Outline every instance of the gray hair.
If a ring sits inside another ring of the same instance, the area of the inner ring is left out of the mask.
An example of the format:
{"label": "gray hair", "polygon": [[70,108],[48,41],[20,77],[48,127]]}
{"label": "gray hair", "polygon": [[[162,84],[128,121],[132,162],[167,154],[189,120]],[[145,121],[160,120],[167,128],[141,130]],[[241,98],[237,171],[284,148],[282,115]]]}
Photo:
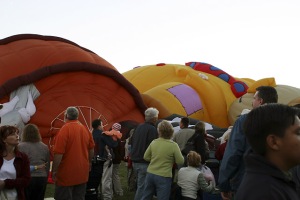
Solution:
{"label": "gray hair", "polygon": [[159,111],[155,108],[151,107],[147,109],[146,108],[145,115],[145,121],[147,121],[147,122],[152,120],[154,118],[158,118]]}
{"label": "gray hair", "polygon": [[74,120],[78,119],[79,113],[78,109],[75,107],[68,107],[66,111],[66,118],[69,120]]}

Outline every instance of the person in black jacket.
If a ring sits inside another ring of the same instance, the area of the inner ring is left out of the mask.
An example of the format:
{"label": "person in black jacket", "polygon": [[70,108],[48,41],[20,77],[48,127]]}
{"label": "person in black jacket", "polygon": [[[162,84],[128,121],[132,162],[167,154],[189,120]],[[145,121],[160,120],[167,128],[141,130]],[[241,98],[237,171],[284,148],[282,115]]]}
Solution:
{"label": "person in black jacket", "polygon": [[98,188],[100,184],[101,178],[102,180],[103,168],[104,164],[108,159],[109,161],[109,156],[106,150],[105,146],[107,146],[110,148],[116,147],[118,144],[118,142],[113,140],[110,136],[103,134],[103,125],[101,119],[96,119],[92,121],[92,125],[93,129],[92,133],[95,145],[94,150],[94,157],[92,161],[92,168],[89,174],[89,178],[87,184],[86,191],[87,189],[86,198],[84,199],[94,199],[98,198]]}
{"label": "person in black jacket", "polygon": [[145,123],[138,125],[133,134],[131,138],[131,160],[132,158],[134,172],[136,173],[137,179],[137,189],[135,195],[135,200],[140,200],[142,197],[144,189],[144,183],[146,176],[147,172],[147,168],[149,164],[149,162],[145,161],[143,157],[146,150],[151,142],[158,137],[158,133],[156,128],[155,126],[158,119],[158,117],[159,111],[155,108],[149,107],[145,112]]}
{"label": "person in black jacket", "polygon": [[300,197],[300,165],[297,165],[297,166],[291,169],[290,171],[292,174],[293,181],[296,183],[296,188],[298,195],[299,199]]}
{"label": "person in black jacket", "polygon": [[208,154],[209,152],[208,145],[205,139],[206,133],[205,127],[205,123],[201,121],[199,121],[195,126],[195,134],[191,137],[194,137],[195,145],[195,151],[200,154],[201,158],[201,164],[205,164],[205,162],[208,158],[209,155]]}
{"label": "person in black jacket", "polygon": [[289,170],[300,163],[300,121],[297,115],[298,111],[294,108],[280,104],[266,104],[252,110],[248,115],[244,124],[245,135],[252,149],[245,155],[245,164],[246,168],[244,177],[240,186],[234,198],[236,200],[270,199],[275,200],[291,199],[295,200],[300,199],[296,190],[296,185],[292,178],[291,174]]}
{"label": "person in black jacket", "polygon": [[[185,158],[185,161],[184,166],[187,166],[187,155],[191,150],[197,152],[201,157],[201,164],[205,164],[205,162],[208,158],[209,156],[209,152],[208,145],[205,139],[206,136],[205,123],[201,121],[199,121],[195,126],[195,130],[193,135],[188,139],[187,143],[181,152]],[[180,169],[181,167],[182,166],[178,167]]]}

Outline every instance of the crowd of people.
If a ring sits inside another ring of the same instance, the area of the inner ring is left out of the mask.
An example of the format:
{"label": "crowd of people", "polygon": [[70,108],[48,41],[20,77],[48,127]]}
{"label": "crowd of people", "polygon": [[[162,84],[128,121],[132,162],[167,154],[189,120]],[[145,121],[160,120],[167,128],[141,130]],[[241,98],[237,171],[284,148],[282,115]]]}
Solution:
{"label": "crowd of people", "polygon": [[[119,171],[120,164],[125,157],[132,162],[132,169],[135,179],[135,191],[134,200],[151,200],[155,198],[159,200],[204,200],[203,193],[218,194],[219,199],[227,200],[268,199],[300,199],[300,109],[295,106],[289,106],[277,103],[278,97],[276,90],[272,87],[266,86],[261,86],[256,89],[252,103],[253,109],[248,113],[240,115],[233,126],[224,135],[222,143],[213,155],[221,162],[217,181],[212,175],[205,174],[206,162],[209,158],[209,148],[205,138],[206,132],[204,122],[199,121],[194,128],[189,128],[189,117],[182,117],[180,123],[180,130],[176,132],[170,122],[158,119],[159,111],[155,108],[151,107],[145,110],[145,121],[131,130],[126,145],[126,157],[124,153],[121,129],[121,124],[115,122],[109,131],[104,131],[101,119],[92,120],[92,134],[78,119],[79,113],[76,107],[67,107],[65,114],[65,122],[56,137],[53,152],[52,177],[55,184],[54,199],[59,200],[91,200],[95,199],[112,200],[114,196],[123,196],[124,192],[120,182]],[[0,199],[26,200],[24,199],[44,199],[50,165],[50,155],[49,148],[42,142],[38,127],[33,124],[27,124],[21,134],[16,127],[7,125],[0,127],[0,186]],[[192,141],[192,148],[186,152],[187,147]]]}
{"label": "crowd of people", "polygon": [[0,127],[0,154],[2,158],[0,161],[0,187],[1,199],[23,200],[28,199],[35,199],[40,200],[44,199],[46,189],[49,170],[50,158],[49,148],[41,141],[41,137],[37,126],[28,123],[23,130],[22,138],[22,142],[20,142],[19,131],[16,127],[7,125]]}
{"label": "crowd of people", "polygon": [[[205,140],[205,123],[199,122],[195,125],[195,129],[189,128],[189,118],[182,116],[180,123],[180,130],[174,133],[173,127],[167,120],[162,120],[157,125],[159,111],[154,108],[148,108],[145,112],[145,122],[137,126],[130,139],[131,150],[130,155],[133,162],[133,169],[137,177],[137,187],[134,200],[150,200],[154,197],[160,200],[169,200],[171,196],[173,182],[177,182],[179,187],[182,188],[182,193],[174,197],[188,200],[191,199],[202,199],[202,193],[197,191],[202,189],[210,192],[216,190],[211,180],[204,179],[204,175],[200,169],[202,165],[208,157],[207,152],[208,145]],[[182,151],[190,138],[195,141],[194,146],[194,151],[190,151],[186,156]]]}

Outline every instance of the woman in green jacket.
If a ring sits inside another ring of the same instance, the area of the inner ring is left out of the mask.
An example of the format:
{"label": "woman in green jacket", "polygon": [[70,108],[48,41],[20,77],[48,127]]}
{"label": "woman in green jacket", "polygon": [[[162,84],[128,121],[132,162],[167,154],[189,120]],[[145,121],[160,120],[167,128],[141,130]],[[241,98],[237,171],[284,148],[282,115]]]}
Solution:
{"label": "woman in green jacket", "polygon": [[144,155],[144,159],[150,163],[147,169],[147,173],[145,183],[145,188],[142,200],[151,200],[154,194],[156,194],[158,200],[169,200],[170,193],[171,189],[172,179],[172,168],[174,163],[182,165],[184,161],[184,159],[179,148],[178,144],[171,140],[174,130],[171,124],[168,121],[164,120],[158,124],[158,130],[159,138],[152,141],[146,151]]}

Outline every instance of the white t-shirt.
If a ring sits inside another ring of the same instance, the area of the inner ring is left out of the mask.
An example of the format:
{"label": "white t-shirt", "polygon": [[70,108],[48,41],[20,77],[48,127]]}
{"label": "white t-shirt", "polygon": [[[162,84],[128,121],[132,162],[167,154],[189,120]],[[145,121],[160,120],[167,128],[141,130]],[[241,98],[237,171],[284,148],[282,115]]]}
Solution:
{"label": "white t-shirt", "polygon": [[[15,159],[15,158],[12,159],[8,161],[3,158],[3,164],[0,170],[0,180],[11,179],[16,179],[16,170],[13,164]],[[17,199],[17,193],[16,189],[4,189],[4,191],[6,194],[8,199]]]}

